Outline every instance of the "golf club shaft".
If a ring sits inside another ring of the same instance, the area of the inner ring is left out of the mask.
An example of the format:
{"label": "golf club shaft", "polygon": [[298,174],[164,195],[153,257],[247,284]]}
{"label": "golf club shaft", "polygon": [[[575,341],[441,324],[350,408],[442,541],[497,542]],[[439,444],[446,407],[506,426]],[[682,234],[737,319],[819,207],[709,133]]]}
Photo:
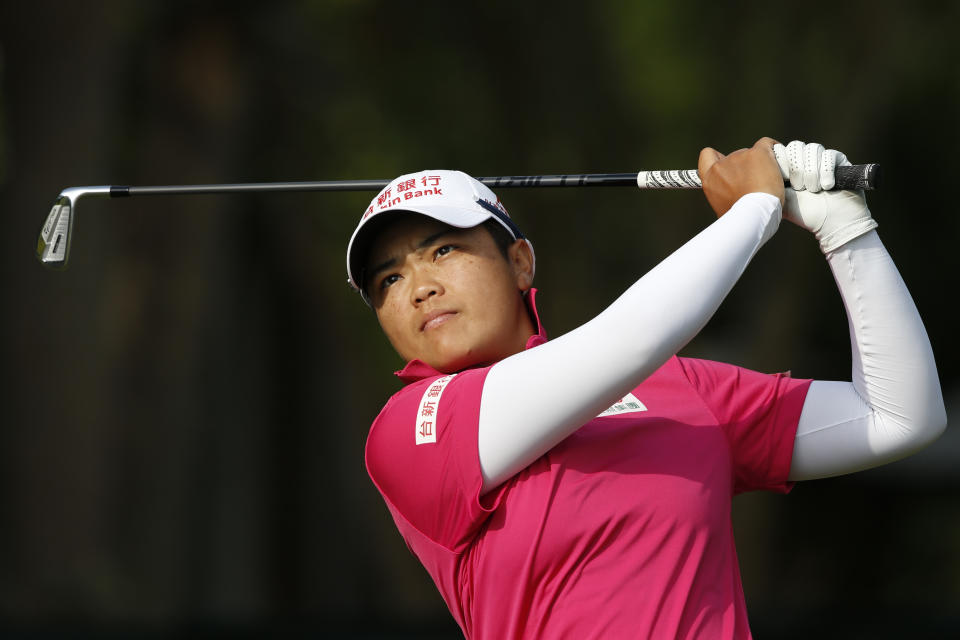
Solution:
{"label": "golf club shaft", "polygon": [[[675,170],[671,171],[643,171],[636,173],[570,174],[519,176],[477,177],[479,181],[492,188],[559,187],[631,186],[643,189],[698,189],[703,187],[697,170]],[[354,180],[187,185],[149,186],[109,186],[109,197],[122,197],[156,195],[218,194],[239,193],[333,191],[379,191],[388,185],[390,180]],[[836,167],[836,189],[876,189],[879,176],[879,164],[867,164]]]}
{"label": "golf club shaft", "polygon": [[[233,193],[336,191],[380,191],[388,185],[390,180],[371,180],[358,180],[224,184],[153,186],[110,186],[109,197],[122,197],[144,195],[222,194]],[[637,173],[617,173],[615,174],[579,174],[519,176],[478,177],[477,180],[492,188],[525,187],[572,187],[595,186],[637,186]]]}
{"label": "golf club shaft", "polygon": [[[388,185],[390,180],[371,180],[356,180],[223,184],[155,186],[111,186],[109,192],[110,197],[121,197],[145,195],[224,194],[233,193],[292,192],[325,191],[380,191]],[[637,173],[619,173],[617,174],[583,174],[520,176],[479,177],[476,179],[488,186],[497,188],[514,187],[637,186]]]}

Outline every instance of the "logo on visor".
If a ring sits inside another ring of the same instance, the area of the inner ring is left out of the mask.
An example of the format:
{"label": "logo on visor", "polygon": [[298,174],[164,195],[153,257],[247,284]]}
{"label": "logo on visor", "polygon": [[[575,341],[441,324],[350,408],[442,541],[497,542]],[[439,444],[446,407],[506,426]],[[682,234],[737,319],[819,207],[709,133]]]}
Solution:
{"label": "logo on visor", "polygon": [[486,204],[496,208],[509,218],[509,213],[498,197],[495,203],[489,200],[481,197],[478,201]]}
{"label": "logo on visor", "polygon": [[434,175],[424,175],[417,178],[412,178],[399,181],[380,192],[376,198],[372,201],[360,221],[362,221],[375,214],[399,205],[404,202],[425,196],[443,196],[441,186],[442,176]]}

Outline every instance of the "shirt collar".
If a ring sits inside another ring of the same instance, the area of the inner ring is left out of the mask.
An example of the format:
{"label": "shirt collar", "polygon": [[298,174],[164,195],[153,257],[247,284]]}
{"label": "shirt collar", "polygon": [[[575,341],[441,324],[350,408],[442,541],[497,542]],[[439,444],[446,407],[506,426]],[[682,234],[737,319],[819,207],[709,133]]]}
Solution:
{"label": "shirt collar", "polygon": [[[530,336],[525,345],[525,349],[530,349],[546,342],[547,338],[546,332],[541,322],[535,301],[537,290],[532,288],[524,294],[524,299],[527,309],[535,323],[538,332]],[[419,359],[415,359],[408,362],[404,368],[394,373],[404,382],[409,383],[429,377],[442,375],[444,374]]]}

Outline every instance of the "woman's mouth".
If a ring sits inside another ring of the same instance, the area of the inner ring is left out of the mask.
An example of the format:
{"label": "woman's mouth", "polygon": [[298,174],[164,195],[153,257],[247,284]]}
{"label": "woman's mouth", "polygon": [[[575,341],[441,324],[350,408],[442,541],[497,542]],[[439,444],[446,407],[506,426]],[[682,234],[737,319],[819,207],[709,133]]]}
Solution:
{"label": "woman's mouth", "polygon": [[435,311],[428,314],[424,322],[421,326],[421,332],[430,330],[439,327],[454,317],[456,313],[455,311]]}

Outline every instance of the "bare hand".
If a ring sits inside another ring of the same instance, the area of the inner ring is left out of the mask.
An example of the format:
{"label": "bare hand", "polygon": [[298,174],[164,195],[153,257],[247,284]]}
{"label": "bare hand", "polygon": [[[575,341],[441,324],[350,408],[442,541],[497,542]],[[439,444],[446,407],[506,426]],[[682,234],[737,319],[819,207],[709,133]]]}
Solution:
{"label": "bare hand", "polygon": [[759,140],[749,149],[740,149],[726,156],[709,147],[703,149],[699,154],[698,168],[706,198],[719,218],[728,211],[739,198],[748,193],[759,192],[769,193],[779,198],[783,205],[785,195],[783,178],[772,148],[777,141],[767,136]]}

